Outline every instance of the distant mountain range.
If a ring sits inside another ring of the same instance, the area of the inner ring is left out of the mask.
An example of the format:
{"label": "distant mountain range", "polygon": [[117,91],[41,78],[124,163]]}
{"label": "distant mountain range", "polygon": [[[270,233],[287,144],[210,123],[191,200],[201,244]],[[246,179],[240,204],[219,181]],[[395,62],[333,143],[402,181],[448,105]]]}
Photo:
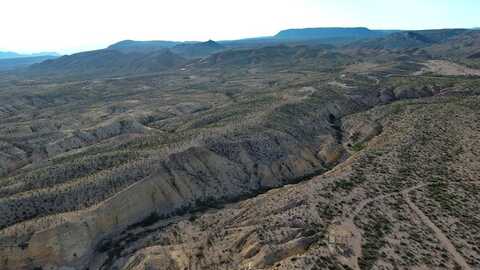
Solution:
{"label": "distant mountain range", "polygon": [[171,48],[172,52],[188,58],[195,58],[204,57],[212,54],[226,49],[226,47],[214,41],[210,40],[206,42],[195,43],[191,44],[187,43],[179,44]]}
{"label": "distant mountain range", "polygon": [[[272,45],[287,42],[311,42],[315,41],[326,44],[337,44],[340,42],[350,42],[357,39],[374,38],[381,37],[396,32],[400,30],[371,30],[365,27],[345,28],[336,28],[315,28],[293,29],[283,30],[273,36],[259,37],[235,40],[216,41],[216,44],[228,47],[243,47]],[[198,44],[202,42],[194,41],[181,42],[175,41],[142,41],[124,40],[109,46],[108,49],[120,50],[124,52],[139,51],[149,51],[161,48],[172,48],[176,47],[183,51],[182,47]],[[210,47],[212,45],[205,44]]]}
{"label": "distant mountain range", "polygon": [[86,76],[93,75],[97,76],[112,75],[119,75],[139,73],[157,72],[183,64],[186,60],[182,57],[173,53],[167,49],[161,49],[153,51],[143,52],[126,52],[110,49],[99,50],[79,53],[71,55],[59,57],[59,58],[32,65],[29,69],[29,72],[36,75],[51,76],[59,75],[66,76]]}
{"label": "distant mountain range", "polygon": [[57,56],[53,56],[48,55],[44,56],[24,57],[10,58],[0,59],[0,71],[10,71],[12,70],[26,68],[34,64],[42,62],[46,60],[57,58]]}
{"label": "distant mountain range", "polygon": [[[372,30],[362,27],[355,28],[312,28],[283,30],[274,36],[226,41],[211,41],[203,42],[189,41],[185,42],[171,41],[140,41],[126,40],[113,44],[105,49],[87,52],[83,52],[50,60],[31,66],[29,73],[52,76],[56,75],[63,76],[67,74],[74,76],[107,76],[133,74],[145,72],[156,72],[179,67],[200,58],[206,58],[201,63],[210,63],[216,65],[230,63],[254,63],[265,61],[269,56],[281,58],[288,54],[288,49],[276,48],[280,45],[297,46],[301,45],[318,46],[344,49],[397,50],[427,48],[430,55],[440,52],[445,54],[444,47],[451,48],[450,43],[465,44],[463,52],[469,53],[474,60],[479,56],[475,45],[469,49],[467,43],[476,42],[479,31],[470,29],[452,29],[411,31],[389,30]],[[244,49],[248,51],[237,52]],[[450,50],[449,54],[455,53]]]}
{"label": "distant mountain range", "polygon": [[[59,74],[94,74],[99,75],[103,74],[116,75],[149,71],[154,72],[176,67],[192,59],[203,58],[222,51],[243,48],[252,48],[270,46],[276,46],[284,43],[301,45],[314,43],[323,44],[338,44],[339,40],[344,43],[356,40],[382,37],[396,31],[372,30],[365,28],[309,28],[305,29],[291,29],[282,31],[274,36],[225,41],[214,41],[210,40],[206,42],[190,41],[185,42],[171,41],[142,41],[126,40],[113,44],[102,50],[79,53],[44,62],[31,67],[30,71],[36,74],[48,75]],[[254,56],[259,59],[264,59],[259,56]],[[234,53],[236,58],[240,54]]]}
{"label": "distant mountain range", "polygon": [[42,62],[46,60],[57,58],[60,54],[53,52],[44,52],[29,54],[21,54],[14,52],[0,52],[0,72],[7,71],[29,67],[33,64]]}
{"label": "distant mountain range", "polygon": [[4,59],[23,58],[39,57],[50,56],[60,56],[58,53],[54,52],[44,52],[29,54],[21,54],[14,52],[4,52],[0,51],[0,59]]}
{"label": "distant mountain range", "polygon": [[281,31],[276,35],[272,38],[286,40],[291,39],[296,40],[327,39],[345,38],[354,39],[372,38],[384,36],[395,32],[399,32],[399,30],[371,30],[367,28],[363,27],[359,27],[355,28],[314,28],[294,29],[290,29]]}
{"label": "distant mountain range", "polygon": [[171,48],[179,44],[182,44],[182,42],[170,41],[140,41],[128,40],[124,40],[117,43],[110,45],[107,49],[117,50],[125,52],[147,51],[156,50],[160,48]]}
{"label": "distant mountain range", "polygon": [[108,47],[107,49],[119,51],[125,53],[145,53],[150,52],[161,49],[169,49],[173,52],[183,57],[190,58],[194,58],[206,56],[210,55],[212,53],[220,51],[225,49],[226,47],[214,41],[210,40],[206,42],[186,42],[164,41],[138,41],[126,40],[114,44]]}
{"label": "distant mountain range", "polygon": [[409,31],[396,32],[386,36],[375,39],[365,40],[350,44],[349,46],[358,48],[379,49],[394,49],[419,48],[441,43],[445,42],[452,38],[476,30],[462,29],[442,29],[438,30],[431,30]]}

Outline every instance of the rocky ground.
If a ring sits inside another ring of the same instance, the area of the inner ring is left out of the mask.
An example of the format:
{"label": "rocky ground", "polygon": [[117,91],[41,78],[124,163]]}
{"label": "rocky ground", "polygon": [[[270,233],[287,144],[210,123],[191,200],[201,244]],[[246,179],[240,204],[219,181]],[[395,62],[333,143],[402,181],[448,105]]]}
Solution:
{"label": "rocky ground", "polygon": [[478,212],[475,208],[480,183],[476,174],[480,168],[475,141],[478,137],[478,115],[475,108],[480,100],[474,99],[441,98],[406,103],[399,109],[398,105],[390,105],[352,117],[368,117],[382,126],[383,132],[365,143],[365,148],[355,153],[340,165],[326,173],[298,184],[276,189],[248,200],[176,219],[148,225],[114,240],[114,253],[102,255],[115,257],[108,266],[119,269],[230,269],[238,267],[245,269],[476,269],[480,267],[480,255],[478,247]]}
{"label": "rocky ground", "polygon": [[[480,269],[478,192],[480,163],[479,156],[479,79],[471,74],[424,73],[425,59],[385,53],[359,56],[348,51],[336,52],[315,48],[281,47],[217,55],[172,71],[134,76],[84,80],[30,80],[14,76],[0,78],[0,256],[0,269],[175,269]],[[240,62],[247,57],[254,57],[250,63]]]}
{"label": "rocky ground", "polygon": [[441,60],[431,60],[423,64],[426,66],[420,71],[415,74],[419,75],[431,73],[439,75],[450,76],[480,76],[480,70],[471,68],[461,65],[453,63],[449,61]]}

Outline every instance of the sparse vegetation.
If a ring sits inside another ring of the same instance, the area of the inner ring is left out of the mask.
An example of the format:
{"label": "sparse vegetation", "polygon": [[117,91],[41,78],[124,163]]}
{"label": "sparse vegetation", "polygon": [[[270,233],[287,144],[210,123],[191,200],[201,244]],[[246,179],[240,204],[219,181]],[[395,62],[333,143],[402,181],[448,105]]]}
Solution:
{"label": "sparse vegetation", "polygon": [[[0,268],[12,269],[11,264],[18,262],[36,266],[39,260],[31,249],[39,246],[38,239],[46,246],[44,257],[65,260],[65,265],[86,265],[95,259],[104,263],[103,269],[142,266],[189,269],[195,264],[205,269],[251,267],[270,269],[356,269],[357,264],[362,269],[410,269],[416,267],[456,269],[456,259],[431,230],[419,220],[405,199],[407,195],[446,235],[460,255],[473,268],[480,266],[478,211],[480,162],[480,117],[479,78],[463,74],[443,76],[434,70],[413,75],[424,67],[426,59],[437,57],[446,65],[475,67],[478,63],[457,51],[444,49],[467,35],[477,38],[477,33],[461,33],[434,46],[419,45],[409,38],[434,35],[429,32],[376,40],[378,47],[362,42],[344,46],[299,45],[259,47],[225,50],[211,43],[215,50],[200,50],[204,59],[195,59],[192,51],[180,58],[166,51],[149,54],[156,61],[138,64],[138,69],[131,74],[132,54],[125,60],[123,52],[96,52],[91,56],[116,65],[115,70],[99,64],[90,69],[75,64],[86,56],[78,55],[47,66],[47,72],[68,69],[68,73],[48,78],[31,74],[0,75],[0,251],[0,257],[19,256],[18,260],[0,261]],[[330,231],[350,218],[356,221],[345,231]],[[360,230],[360,250],[349,241],[358,235]]]}

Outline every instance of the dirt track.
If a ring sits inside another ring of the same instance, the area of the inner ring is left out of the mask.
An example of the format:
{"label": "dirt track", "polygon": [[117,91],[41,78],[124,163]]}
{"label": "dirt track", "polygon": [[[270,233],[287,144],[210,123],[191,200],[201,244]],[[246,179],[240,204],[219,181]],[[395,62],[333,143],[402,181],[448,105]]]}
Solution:
{"label": "dirt track", "polygon": [[369,204],[373,202],[397,195],[402,195],[409,206],[421,220],[426,225],[434,232],[435,236],[444,247],[451,255],[455,262],[465,270],[472,270],[472,269],[461,254],[457,250],[445,234],[409,199],[408,193],[429,185],[432,183],[423,183],[400,191],[379,196],[361,201],[349,216],[338,225],[334,225],[331,229],[336,230],[348,231],[352,234],[351,247],[354,255],[348,258],[341,256],[339,257],[344,263],[349,265],[353,269],[359,269],[358,260],[362,253],[361,246],[362,237],[360,231],[356,226],[353,221],[356,216]]}
{"label": "dirt track", "polygon": [[459,265],[465,270],[470,270],[472,269],[468,264],[461,254],[459,253],[455,247],[444,233],[419,209],[410,199],[407,193],[403,193],[405,200],[411,209],[416,213],[423,223],[429,227],[435,234],[436,237],[443,246],[452,256],[455,262]]}

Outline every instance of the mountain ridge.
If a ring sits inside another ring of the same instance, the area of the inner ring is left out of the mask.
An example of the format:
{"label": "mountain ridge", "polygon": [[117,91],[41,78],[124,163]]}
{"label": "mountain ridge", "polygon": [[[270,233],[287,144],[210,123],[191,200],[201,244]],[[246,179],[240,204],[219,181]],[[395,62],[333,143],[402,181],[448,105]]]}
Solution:
{"label": "mountain ridge", "polygon": [[35,57],[46,56],[57,57],[61,55],[55,52],[43,52],[28,54],[24,54],[8,51],[0,51],[0,59],[4,59],[23,58],[28,58]]}
{"label": "mountain ridge", "polygon": [[35,64],[40,63],[46,60],[49,60],[57,58],[57,56],[50,56],[45,56],[23,57],[14,58],[10,58],[0,59],[0,71],[10,71],[14,70],[27,68],[32,65]]}
{"label": "mountain ridge", "polygon": [[371,30],[365,27],[327,27],[323,28],[302,28],[282,30],[273,37],[283,39],[318,39],[341,38],[364,38],[379,37],[388,34],[400,31],[401,30]]}
{"label": "mountain ridge", "polygon": [[[221,63],[254,63],[260,61],[270,61],[274,59],[281,59],[283,53],[289,53],[281,46],[310,46],[332,50],[336,47],[340,49],[337,56],[341,55],[341,49],[395,50],[426,49],[419,53],[435,55],[436,51],[444,51],[441,45],[452,41],[463,45],[469,54],[469,59],[476,59],[479,52],[466,45],[475,43],[478,31],[469,29],[447,29],[408,31],[386,30],[372,30],[362,27],[357,28],[313,28],[284,30],[278,33],[276,37],[234,41],[179,42],[169,41],[138,41],[126,40],[113,44],[105,49],[88,52],[83,52],[33,65],[28,69],[34,74],[59,74],[66,73],[82,75],[102,74],[108,76],[131,74],[142,70],[156,72],[180,66],[196,59],[207,58],[203,63],[213,63],[217,65]],[[155,57],[158,66],[154,68],[154,62],[148,61],[149,57]],[[341,44],[323,45],[338,40],[342,40]],[[176,64],[165,65],[160,58],[165,57],[164,61]],[[293,55],[297,60],[301,59],[300,55]],[[453,55],[454,51],[443,52]],[[453,44],[448,44],[445,48],[450,48]],[[218,59],[210,58],[216,54]],[[274,58],[268,59],[268,54]],[[165,53],[167,49],[170,53]]]}
{"label": "mountain ridge", "polygon": [[354,42],[348,45],[350,47],[377,49],[404,49],[425,47],[446,42],[450,39],[475,30],[458,28],[460,29],[440,29],[424,30],[402,31],[393,33],[379,38],[368,40],[363,40],[358,42]]}
{"label": "mountain ridge", "polygon": [[107,76],[133,74],[133,73],[158,72],[170,68],[178,66],[185,62],[185,58],[173,53],[168,49],[164,49],[149,51],[145,53],[131,52],[125,52],[109,49],[83,52],[54,59],[35,64],[30,67],[27,72],[32,75],[45,76],[60,76],[64,75],[79,76]]}
{"label": "mountain ridge", "polygon": [[223,50],[227,49],[226,47],[212,40],[209,40],[205,42],[191,43],[185,43],[179,44],[171,48],[171,51],[183,57],[189,58],[193,58],[204,57]]}

